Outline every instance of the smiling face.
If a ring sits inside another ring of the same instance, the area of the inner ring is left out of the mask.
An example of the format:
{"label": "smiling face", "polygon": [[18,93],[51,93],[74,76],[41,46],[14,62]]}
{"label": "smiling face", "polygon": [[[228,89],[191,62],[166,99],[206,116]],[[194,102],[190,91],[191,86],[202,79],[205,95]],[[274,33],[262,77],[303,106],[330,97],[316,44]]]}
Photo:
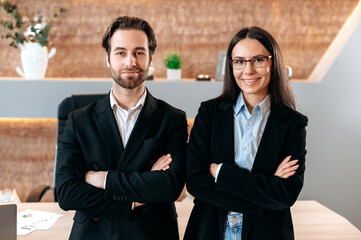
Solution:
{"label": "smiling face", "polygon": [[[235,78],[236,82],[238,86],[242,91],[245,100],[252,104],[257,104],[263,100],[268,94],[268,87],[271,78],[272,60],[268,59],[265,67],[254,68],[249,61],[244,69],[240,70],[233,69],[233,74]],[[259,57],[266,57],[271,55],[268,51],[258,40],[246,38],[239,41],[234,47],[232,51],[232,59],[242,60],[246,60],[253,59]]]}
{"label": "smiling face", "polygon": [[108,65],[114,82],[119,86],[126,89],[133,89],[139,87],[144,87],[144,82],[148,75],[149,66],[151,61],[149,53],[147,34],[140,30],[129,29],[131,30],[116,30],[110,40],[110,53],[107,57]]}

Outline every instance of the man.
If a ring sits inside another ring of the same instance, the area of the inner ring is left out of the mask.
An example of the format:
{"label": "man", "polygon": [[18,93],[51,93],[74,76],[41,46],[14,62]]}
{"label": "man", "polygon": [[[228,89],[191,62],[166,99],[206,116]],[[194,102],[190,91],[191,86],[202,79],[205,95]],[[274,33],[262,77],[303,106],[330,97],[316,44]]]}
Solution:
{"label": "man", "polygon": [[111,92],[104,98],[70,114],[63,136],[59,154],[59,167],[56,178],[56,185],[60,207],[65,210],[76,210],[70,239],[124,239],[128,240],[157,239],[171,240],[179,239],[176,213],[174,203],[182,191],[185,180],[185,167],[187,132],[187,125],[185,113],[152,96],[145,87],[145,82],[156,46],[156,40],[152,29],[148,23],[142,19],[134,17],[119,17],[108,28],[104,35],[102,44],[107,53],[106,60],[113,80]]}

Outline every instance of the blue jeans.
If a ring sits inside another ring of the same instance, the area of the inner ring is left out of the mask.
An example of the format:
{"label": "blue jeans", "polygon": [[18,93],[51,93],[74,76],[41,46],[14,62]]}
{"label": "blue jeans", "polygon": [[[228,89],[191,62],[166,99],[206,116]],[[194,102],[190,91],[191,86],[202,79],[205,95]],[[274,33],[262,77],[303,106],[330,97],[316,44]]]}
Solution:
{"label": "blue jeans", "polygon": [[242,238],[242,230],[243,214],[239,213],[230,213],[227,217],[226,224],[226,228],[225,233],[224,240],[241,240]]}

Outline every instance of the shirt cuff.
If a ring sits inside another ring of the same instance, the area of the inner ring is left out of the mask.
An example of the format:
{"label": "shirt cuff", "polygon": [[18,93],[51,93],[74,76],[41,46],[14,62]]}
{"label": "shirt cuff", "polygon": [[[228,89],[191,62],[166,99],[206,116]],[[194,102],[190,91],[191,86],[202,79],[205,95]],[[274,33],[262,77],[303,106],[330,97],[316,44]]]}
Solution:
{"label": "shirt cuff", "polygon": [[104,189],[106,189],[106,184],[108,172],[107,170],[105,177],[104,184]]}
{"label": "shirt cuff", "polygon": [[215,176],[215,182],[217,182],[218,175],[221,168],[223,164],[224,163],[220,163],[217,168]]}

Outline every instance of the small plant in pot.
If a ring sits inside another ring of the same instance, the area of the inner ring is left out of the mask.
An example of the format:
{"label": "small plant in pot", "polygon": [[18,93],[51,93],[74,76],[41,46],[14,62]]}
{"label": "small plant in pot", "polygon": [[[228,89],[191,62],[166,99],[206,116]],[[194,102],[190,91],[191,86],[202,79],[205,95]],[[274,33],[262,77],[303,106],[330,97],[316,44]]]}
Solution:
{"label": "small plant in pot", "polygon": [[181,80],[181,67],[182,63],[180,54],[172,53],[168,53],[166,59],[164,59],[164,63],[167,68],[167,79],[170,81],[176,81]]}

